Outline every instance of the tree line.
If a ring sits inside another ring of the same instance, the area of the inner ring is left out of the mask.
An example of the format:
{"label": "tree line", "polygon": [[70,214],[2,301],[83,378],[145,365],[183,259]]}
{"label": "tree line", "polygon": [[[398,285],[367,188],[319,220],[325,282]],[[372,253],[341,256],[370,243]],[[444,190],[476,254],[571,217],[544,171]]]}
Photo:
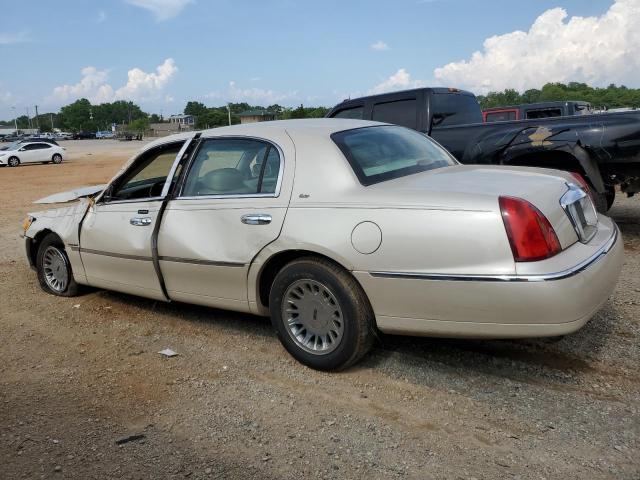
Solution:
{"label": "tree line", "polygon": [[[37,128],[44,132],[57,128],[71,132],[86,131],[110,130],[112,124],[125,124],[130,131],[144,131],[153,123],[159,123],[167,120],[159,115],[146,113],[135,103],[123,100],[107,103],[92,105],[89,100],[83,98],[61,108],[59,112],[40,113],[37,117],[20,116],[16,118],[18,129]],[[567,84],[559,83],[547,83],[540,89],[530,89],[521,93],[513,89],[507,89],[478,96],[481,108],[533,103],[547,101],[583,100],[591,103],[595,108],[640,107],[640,90],[612,84],[605,88],[592,87],[584,83],[571,82]],[[230,111],[232,124],[240,123],[239,114],[245,111],[260,110],[272,113],[276,119],[315,118],[323,117],[329,109],[325,107],[306,107],[302,105],[292,108],[274,104],[266,107],[253,105],[243,102],[219,106],[208,107],[199,101],[188,101],[183,112],[196,117],[196,129],[210,128],[228,125]],[[0,126],[12,128],[14,124],[14,119],[0,122]]]}
{"label": "tree line", "polygon": [[640,108],[640,89],[629,88],[623,85],[619,86],[612,84],[605,88],[592,87],[584,83],[572,82],[567,84],[559,83],[547,83],[540,89],[530,89],[521,93],[513,89],[506,89],[501,92],[490,92],[486,95],[477,96],[482,109],[486,108],[513,105],[552,101],[580,100],[589,102],[595,109],[604,108],[631,107]]}
{"label": "tree line", "polygon": [[232,124],[240,123],[240,114],[246,111],[252,111],[257,110],[272,114],[279,120],[283,119],[304,118],[321,118],[328,112],[329,108],[323,107],[305,107],[301,105],[295,108],[284,107],[277,104],[274,104],[267,107],[252,105],[244,102],[240,103],[229,103],[228,105],[213,107],[207,107],[203,103],[196,101],[188,101],[184,110],[184,114],[189,115],[194,115],[196,118],[196,129],[202,129],[228,125],[230,116]]}

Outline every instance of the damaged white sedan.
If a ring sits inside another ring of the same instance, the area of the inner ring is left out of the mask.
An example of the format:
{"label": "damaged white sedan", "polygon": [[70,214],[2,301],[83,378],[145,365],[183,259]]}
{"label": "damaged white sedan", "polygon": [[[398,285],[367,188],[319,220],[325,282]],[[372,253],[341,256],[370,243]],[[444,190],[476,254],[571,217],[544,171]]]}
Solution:
{"label": "damaged white sedan", "polygon": [[269,316],[285,348],[298,360],[317,369],[341,369],[360,359],[370,349],[377,330],[387,333],[452,337],[503,338],[562,335],[580,329],[598,310],[613,290],[623,261],[623,246],[615,222],[597,213],[578,179],[561,171],[461,165],[428,137],[403,127],[356,120],[318,119],[240,125],[162,138],[148,145],[105,187],[82,189],[44,201],[57,202],[85,196],[68,207],[29,214],[24,225],[27,257],[45,291],[62,296],[75,295],[84,284],[166,301],[179,301]]}

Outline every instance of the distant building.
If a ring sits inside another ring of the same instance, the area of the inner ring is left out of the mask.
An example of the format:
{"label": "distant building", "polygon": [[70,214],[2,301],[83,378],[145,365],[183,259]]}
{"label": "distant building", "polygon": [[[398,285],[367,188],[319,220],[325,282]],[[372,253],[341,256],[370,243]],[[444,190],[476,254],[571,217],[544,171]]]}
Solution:
{"label": "distant building", "polygon": [[252,123],[275,120],[276,114],[270,111],[259,109],[249,110],[242,112],[239,115],[241,124]]}
{"label": "distant building", "polygon": [[172,122],[168,123],[151,123],[149,126],[149,130],[151,130],[151,136],[165,136],[181,132],[187,130],[191,130],[191,127],[187,126],[183,126],[182,124],[176,122]]}
{"label": "distant building", "polygon": [[15,128],[0,128],[0,136],[10,136],[16,134],[17,130],[16,132]]}
{"label": "distant building", "polygon": [[171,115],[169,118],[169,123],[180,125],[180,130],[191,129],[195,126],[196,121],[196,117],[192,115],[178,114],[180,115]]}

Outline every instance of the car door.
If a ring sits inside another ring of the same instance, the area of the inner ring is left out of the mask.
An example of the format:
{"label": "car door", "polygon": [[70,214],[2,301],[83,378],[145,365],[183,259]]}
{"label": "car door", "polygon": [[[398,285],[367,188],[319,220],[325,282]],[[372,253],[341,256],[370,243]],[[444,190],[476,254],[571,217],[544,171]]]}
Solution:
{"label": "car door", "polygon": [[269,140],[244,137],[215,137],[202,139],[192,158],[174,198],[168,202],[158,234],[159,263],[170,299],[230,309],[248,311],[247,278],[249,266],[260,250],[279,236],[290,199],[294,167],[294,152],[292,140],[284,133],[271,135]]}
{"label": "car door", "polygon": [[185,142],[181,140],[168,143],[149,149],[136,158],[126,170],[110,184],[94,205],[89,208],[81,226],[80,241],[80,252],[88,283],[93,286],[131,293],[151,298],[165,299],[152,255],[152,237],[162,202],[166,180]]}
{"label": "car door", "polygon": [[20,147],[18,151],[18,156],[22,164],[31,163],[37,161],[38,151],[37,151],[39,147],[37,143],[28,143]]}

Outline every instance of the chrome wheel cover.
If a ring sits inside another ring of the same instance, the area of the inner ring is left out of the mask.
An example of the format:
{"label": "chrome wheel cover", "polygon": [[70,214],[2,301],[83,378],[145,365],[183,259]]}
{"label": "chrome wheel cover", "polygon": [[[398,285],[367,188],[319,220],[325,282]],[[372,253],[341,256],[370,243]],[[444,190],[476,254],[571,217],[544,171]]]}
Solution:
{"label": "chrome wheel cover", "polygon": [[306,352],[316,355],[322,355],[330,353],[338,347],[343,337],[344,331],[344,321],[341,307],[332,291],[322,283],[309,279],[294,281],[286,290],[283,299],[281,312],[288,334],[295,343]]}
{"label": "chrome wheel cover", "polygon": [[64,292],[67,287],[69,280],[67,262],[63,253],[57,248],[53,246],[48,246],[43,255],[42,265],[45,282],[54,291],[60,293]]}

